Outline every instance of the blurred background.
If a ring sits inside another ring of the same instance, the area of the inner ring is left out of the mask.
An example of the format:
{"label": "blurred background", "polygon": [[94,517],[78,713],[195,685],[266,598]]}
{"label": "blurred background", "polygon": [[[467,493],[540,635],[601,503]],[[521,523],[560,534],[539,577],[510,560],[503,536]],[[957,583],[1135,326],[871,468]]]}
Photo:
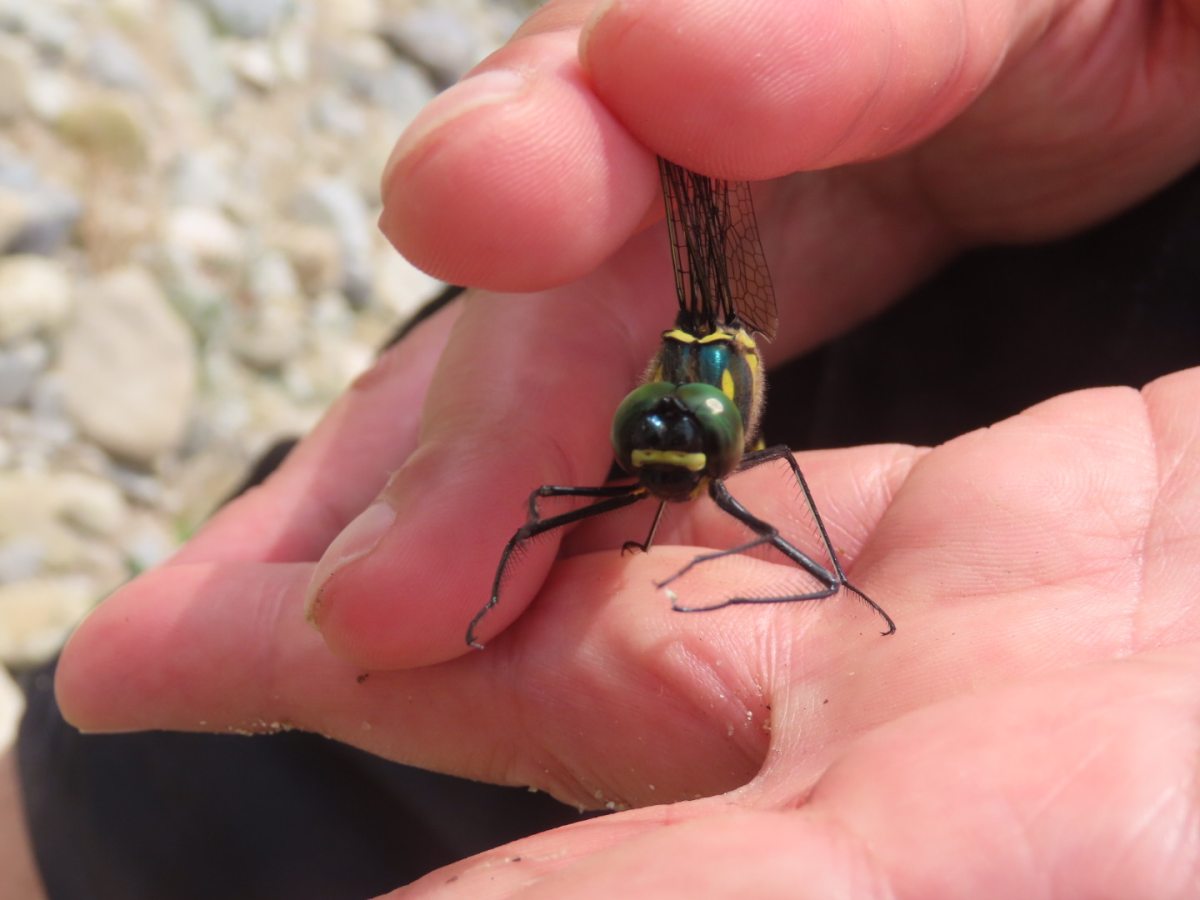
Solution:
{"label": "blurred background", "polygon": [[391,331],[442,287],[401,260],[377,232],[379,174],[395,139],[424,103],[510,36],[536,0],[0,0],[0,751],[11,742],[21,702],[8,673],[50,657],[72,625],[117,584],[166,557],[242,479],[257,456],[279,438],[302,434],[372,358]]}

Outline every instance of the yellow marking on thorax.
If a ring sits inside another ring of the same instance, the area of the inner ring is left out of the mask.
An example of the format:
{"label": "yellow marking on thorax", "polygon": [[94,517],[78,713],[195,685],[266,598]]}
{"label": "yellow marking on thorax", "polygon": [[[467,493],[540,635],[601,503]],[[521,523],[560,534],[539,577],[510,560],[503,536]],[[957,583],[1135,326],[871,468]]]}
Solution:
{"label": "yellow marking on thorax", "polygon": [[[723,329],[719,329],[710,334],[698,336],[678,328],[674,328],[662,333],[663,340],[670,340],[686,344],[707,344],[721,342],[731,342],[736,339],[738,334],[745,335],[744,330],[736,333]],[[752,339],[750,339],[750,347],[754,346]]]}
{"label": "yellow marking on thorax", "polygon": [[721,390],[731,401],[736,402],[735,393],[735,386],[732,374],[727,367],[722,371],[721,378]]}
{"label": "yellow marking on thorax", "polygon": [[661,464],[678,466],[693,472],[703,471],[707,465],[706,454],[698,452],[694,453],[688,453],[680,451],[654,450],[648,450],[634,449],[631,455],[632,465],[636,468],[641,468],[647,465]]}

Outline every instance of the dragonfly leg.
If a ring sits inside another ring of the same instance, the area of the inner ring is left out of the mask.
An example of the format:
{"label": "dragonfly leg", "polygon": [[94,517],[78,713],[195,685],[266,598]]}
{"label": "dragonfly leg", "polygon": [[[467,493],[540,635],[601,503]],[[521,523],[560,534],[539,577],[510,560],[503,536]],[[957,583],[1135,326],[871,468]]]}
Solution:
{"label": "dragonfly leg", "polygon": [[[545,485],[531,493],[528,503],[528,518],[509,540],[504,549],[493,582],[490,598],[471,620],[466,631],[466,643],[472,648],[481,650],[485,647],[476,637],[476,629],[488,612],[498,604],[502,582],[511,559],[526,542],[546,532],[630,505],[646,497],[646,489],[637,484],[595,487],[576,487]],[[537,500],[548,497],[589,497],[600,498],[591,505],[542,519]]]}
{"label": "dragonfly leg", "polygon": [[631,541],[626,541],[622,546],[621,552],[623,556],[627,552],[637,551],[642,552],[648,552],[651,546],[664,513],[666,505],[666,501],[660,501],[646,538],[643,542]]}
{"label": "dragonfly leg", "polygon": [[714,480],[710,485],[710,496],[719,507],[745,525],[757,535],[755,539],[737,547],[698,556],[663,584],[673,581],[701,563],[769,543],[814,578],[822,587],[810,592],[776,597],[734,597],[716,604],[700,607],[681,607],[673,598],[673,607],[680,611],[706,611],[736,604],[777,602],[797,602],[827,598],[843,587],[860,598],[883,619],[887,626],[884,635],[892,634],[896,629],[895,623],[884,609],[847,579],[807,483],[790,449],[782,444],[747,454],[738,468],[741,472],[772,461],[783,460],[789,464],[801,488],[831,563],[832,569],[824,567],[784,538],[775,527],[753,515],[729,492],[723,480]]}

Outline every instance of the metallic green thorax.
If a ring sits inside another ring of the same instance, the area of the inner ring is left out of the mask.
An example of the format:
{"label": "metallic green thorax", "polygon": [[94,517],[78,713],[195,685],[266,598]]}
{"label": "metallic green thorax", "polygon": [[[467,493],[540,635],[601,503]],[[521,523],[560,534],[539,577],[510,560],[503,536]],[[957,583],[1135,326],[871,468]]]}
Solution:
{"label": "metallic green thorax", "polygon": [[709,334],[697,335],[678,327],[663,333],[663,345],[647,371],[646,382],[625,398],[614,416],[612,439],[617,461],[653,495],[663,500],[684,501],[694,498],[710,480],[726,476],[736,468],[744,452],[756,443],[764,389],[761,360],[754,341],[744,329],[719,326]]}

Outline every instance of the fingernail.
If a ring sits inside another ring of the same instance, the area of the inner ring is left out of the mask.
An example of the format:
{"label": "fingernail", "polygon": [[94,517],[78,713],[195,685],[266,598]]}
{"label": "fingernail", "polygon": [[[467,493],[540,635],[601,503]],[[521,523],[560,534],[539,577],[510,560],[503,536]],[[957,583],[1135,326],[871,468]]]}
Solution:
{"label": "fingernail", "polygon": [[479,108],[507,101],[520,92],[528,83],[521,73],[511,69],[491,69],[469,77],[448,89],[429,103],[403,133],[393,149],[385,166],[382,180],[385,186],[389,181],[393,171],[402,160],[420,146],[429,135],[466,113]]}
{"label": "fingernail", "polygon": [[345,527],[329,546],[318,563],[309,584],[305,602],[305,615],[308,620],[315,623],[319,610],[323,588],[332,576],[348,565],[366,556],[375,548],[396,519],[395,510],[385,501],[376,501]]}

